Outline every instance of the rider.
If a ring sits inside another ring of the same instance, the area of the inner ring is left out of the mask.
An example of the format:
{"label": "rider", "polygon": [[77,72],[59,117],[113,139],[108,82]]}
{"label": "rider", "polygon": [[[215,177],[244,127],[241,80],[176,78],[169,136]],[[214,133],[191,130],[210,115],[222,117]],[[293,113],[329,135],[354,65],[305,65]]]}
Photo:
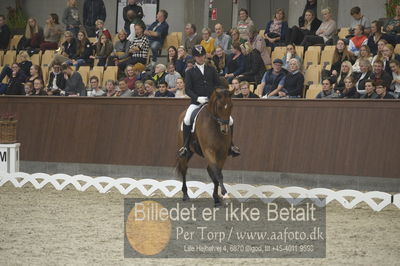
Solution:
{"label": "rider", "polygon": [[[183,147],[178,152],[178,157],[184,157],[188,155],[191,130],[190,118],[193,111],[202,105],[208,102],[210,96],[217,86],[221,85],[216,70],[212,67],[205,64],[206,56],[206,50],[200,45],[195,45],[192,50],[192,54],[194,57],[196,62],[194,67],[185,73],[185,92],[191,99],[191,103],[186,112],[183,122]],[[240,155],[240,151],[238,147],[234,146],[232,141],[229,154],[234,157]],[[233,137],[233,120],[231,116],[229,123],[232,135]]]}

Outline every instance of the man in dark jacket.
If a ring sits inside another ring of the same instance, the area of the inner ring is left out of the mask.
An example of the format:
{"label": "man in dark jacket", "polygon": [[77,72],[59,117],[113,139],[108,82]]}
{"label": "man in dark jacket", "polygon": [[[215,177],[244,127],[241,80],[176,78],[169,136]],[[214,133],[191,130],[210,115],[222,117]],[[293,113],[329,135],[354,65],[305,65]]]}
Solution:
{"label": "man in dark jacket", "polygon": [[105,22],[106,18],[106,11],[105,6],[103,0],[85,0],[84,4],[83,13],[83,22],[87,32],[88,37],[95,37],[96,35],[96,27],[95,23],[97,19],[101,20]]}
{"label": "man in dark jacket", "polygon": [[168,12],[165,10],[161,10],[157,13],[156,20],[156,21],[152,23],[144,33],[148,38],[150,43],[150,47],[152,51],[152,65],[154,66],[156,63],[159,50],[161,49],[165,39],[168,34],[169,28],[169,26],[166,20],[168,17]]}
{"label": "man in dark jacket", "polygon": [[4,15],[0,15],[0,49],[4,50],[8,48],[9,42],[10,42],[11,34],[10,30],[7,24],[6,25],[6,20]]}
{"label": "man in dark jacket", "polygon": [[279,94],[278,93],[283,87],[285,81],[285,77],[288,71],[282,68],[283,62],[281,59],[275,59],[273,62],[272,68],[267,71],[264,75],[262,79],[261,84],[263,91],[263,95],[266,99],[271,93],[271,96],[275,95]]}
{"label": "man in dark jacket", "polygon": [[13,63],[11,69],[12,69],[12,73],[9,79],[5,93],[7,95],[25,95],[24,87],[22,83],[26,80],[26,76],[20,68],[18,64],[17,63]]}
{"label": "man in dark jacket", "polygon": [[60,92],[65,90],[65,86],[66,80],[65,80],[63,72],[61,70],[61,66],[59,63],[55,63],[53,66],[53,71],[50,73],[49,78],[48,86],[47,86],[49,90],[49,95],[60,95]]}
{"label": "man in dark jacket", "polygon": [[125,22],[124,27],[124,28],[128,36],[130,33],[130,28],[131,20],[129,19],[127,14],[129,10],[133,10],[136,15],[137,18],[142,19],[144,14],[143,15],[143,10],[141,6],[137,5],[137,0],[128,0],[127,7],[126,5],[123,9],[123,18]]}
{"label": "man in dark jacket", "polygon": [[259,51],[256,49],[252,49],[252,46],[247,42],[243,45],[241,45],[242,49],[242,52],[245,56],[245,69],[249,71],[247,71],[239,75],[238,77],[240,81],[255,82],[257,86],[260,83],[265,71],[265,67],[264,62]]}
{"label": "man in dark jacket", "polygon": [[[191,99],[191,103],[186,112],[183,122],[183,131],[184,145],[178,152],[178,157],[184,157],[188,155],[191,130],[190,118],[193,111],[205,104],[208,100],[213,92],[220,83],[218,75],[214,68],[205,64],[206,50],[200,45],[196,45],[192,50],[192,54],[195,58],[196,63],[194,67],[186,72],[185,79],[185,92]],[[235,156],[240,155],[240,150],[231,143],[230,155]],[[231,134],[233,134],[233,119],[230,117]]]}

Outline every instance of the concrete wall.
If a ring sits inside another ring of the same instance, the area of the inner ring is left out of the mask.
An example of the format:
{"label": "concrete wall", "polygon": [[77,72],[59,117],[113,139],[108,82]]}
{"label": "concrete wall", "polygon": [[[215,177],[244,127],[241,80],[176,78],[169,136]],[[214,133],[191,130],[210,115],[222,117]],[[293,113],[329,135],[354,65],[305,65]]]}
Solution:
{"label": "concrete wall", "polygon": [[386,17],[385,3],[388,1],[384,0],[354,0],[350,1],[346,0],[339,0],[339,4],[338,25],[340,27],[344,27],[350,24],[351,18],[350,13],[350,9],[355,6],[359,6],[361,8],[361,12],[372,21],[375,20]]}

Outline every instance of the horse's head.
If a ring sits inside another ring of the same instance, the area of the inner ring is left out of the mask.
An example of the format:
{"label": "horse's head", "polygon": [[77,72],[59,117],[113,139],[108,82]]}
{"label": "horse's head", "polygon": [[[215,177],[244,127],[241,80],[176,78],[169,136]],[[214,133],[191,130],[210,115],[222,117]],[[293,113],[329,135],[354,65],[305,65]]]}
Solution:
{"label": "horse's head", "polygon": [[233,92],[228,91],[230,90],[217,88],[212,94],[209,103],[208,108],[214,120],[216,120],[220,127],[221,134],[227,135],[229,131],[229,122],[232,109],[232,98]]}

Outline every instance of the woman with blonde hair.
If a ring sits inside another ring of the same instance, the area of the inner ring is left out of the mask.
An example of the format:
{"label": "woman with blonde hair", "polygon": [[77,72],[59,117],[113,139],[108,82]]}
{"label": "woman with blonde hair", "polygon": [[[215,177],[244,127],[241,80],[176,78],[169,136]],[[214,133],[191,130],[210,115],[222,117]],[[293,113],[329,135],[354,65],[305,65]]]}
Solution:
{"label": "woman with blonde hair", "polygon": [[360,51],[359,56],[355,63],[353,65],[353,72],[361,72],[360,67],[360,61],[364,59],[365,60],[369,60],[369,62],[371,62],[373,57],[370,51],[370,49],[368,45],[362,45],[359,50]]}
{"label": "woman with blonde hair", "polygon": [[384,39],[380,39],[377,43],[377,53],[373,58],[371,64],[372,62],[372,66],[376,60],[380,60],[383,61],[383,56],[382,52],[385,45],[389,43]]}
{"label": "woman with blonde hair", "polygon": [[395,60],[400,61],[400,55],[394,53],[394,47],[390,44],[385,44],[382,50],[382,60],[384,64],[384,71],[390,74],[392,74],[392,71],[390,67],[390,62],[391,60]]}
{"label": "woman with blonde hair", "polygon": [[66,30],[72,32],[75,38],[76,37],[79,31],[81,24],[79,17],[79,10],[77,7],[77,0],[67,0],[67,8],[65,8],[63,14],[62,18],[62,22],[66,25]]}
{"label": "woman with blonde hair", "polygon": [[37,20],[32,17],[28,19],[25,29],[25,33],[19,42],[17,46],[17,50],[27,50],[39,48],[43,38],[43,30],[42,28],[38,26]]}
{"label": "woman with blonde hair", "polygon": [[350,77],[352,77],[353,72],[352,70],[352,66],[351,62],[347,61],[344,61],[341,66],[341,70],[336,81],[335,91],[336,90],[341,90],[343,89],[345,84],[344,83],[345,78]]}
{"label": "woman with blonde hair", "polygon": [[266,43],[263,37],[258,34],[259,33],[255,26],[253,25],[248,28],[248,35],[249,33],[248,41],[250,45],[251,45],[253,49],[257,49],[260,53],[263,60],[265,66],[270,65],[271,65],[270,50],[266,48]]}
{"label": "woman with blonde hair", "polygon": [[185,86],[184,79],[182,78],[177,78],[176,81],[176,87],[175,98],[189,98],[189,97],[185,92]]}
{"label": "woman with blonde hair", "polygon": [[232,30],[231,28],[230,34],[232,42],[232,44],[234,43],[238,43],[240,45],[245,43],[246,41],[246,39],[243,39],[240,35],[240,33],[238,29],[237,28],[233,28]]}
{"label": "woman with blonde hair", "polygon": [[208,28],[203,28],[202,33],[202,41],[201,39],[200,45],[205,49],[207,58],[211,58],[215,50],[215,42],[214,38],[211,37],[211,30]]}

